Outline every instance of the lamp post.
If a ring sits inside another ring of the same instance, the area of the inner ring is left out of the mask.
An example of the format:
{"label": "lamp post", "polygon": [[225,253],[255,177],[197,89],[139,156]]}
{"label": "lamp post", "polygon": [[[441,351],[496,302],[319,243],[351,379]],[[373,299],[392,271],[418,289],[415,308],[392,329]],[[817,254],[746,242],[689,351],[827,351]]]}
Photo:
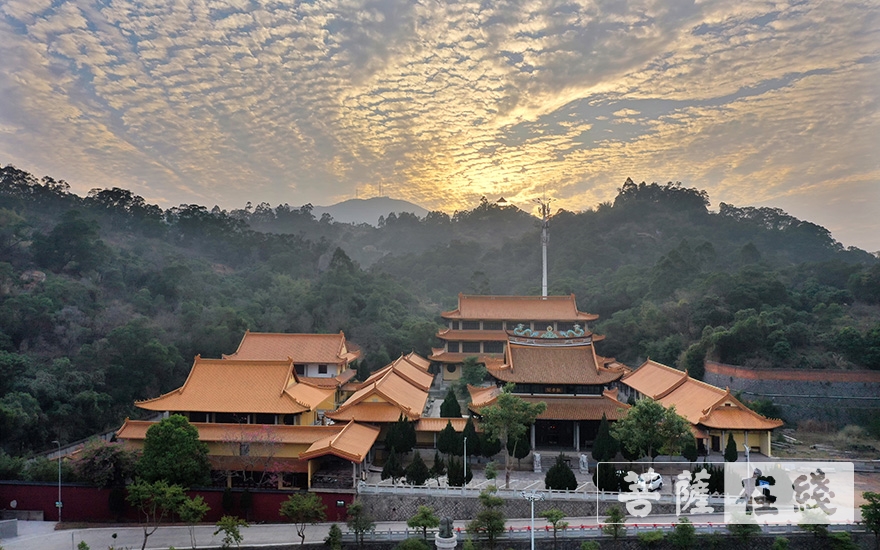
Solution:
{"label": "lamp post", "polygon": [[62,457],[61,448],[61,444],[59,440],[54,440],[51,442],[57,444],[58,448],[58,498],[56,504],[58,511],[58,521],[60,524],[62,517],[62,504],[61,489],[62,478],[61,461]]}
{"label": "lamp post", "polygon": [[535,529],[534,524],[534,504],[536,500],[544,501],[544,493],[539,493],[532,491],[530,494],[522,490],[521,495],[522,497],[530,501],[531,511],[531,524],[530,528],[531,544],[531,550],[535,549],[534,533]]}
{"label": "lamp post", "polygon": [[467,436],[463,436],[463,472],[464,474],[462,488],[462,494],[464,494],[467,483]]}

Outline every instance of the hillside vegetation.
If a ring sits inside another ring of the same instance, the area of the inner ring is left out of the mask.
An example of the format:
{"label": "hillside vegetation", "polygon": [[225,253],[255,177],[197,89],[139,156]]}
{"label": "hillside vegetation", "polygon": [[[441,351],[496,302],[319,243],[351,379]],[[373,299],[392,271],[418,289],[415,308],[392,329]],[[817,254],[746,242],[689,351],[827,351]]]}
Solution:
{"label": "hillside vegetation", "polygon": [[[541,277],[540,222],[526,212],[484,201],[472,210],[418,216],[388,213],[378,227],[335,223],[329,216],[316,219],[310,206],[261,205],[228,212],[199,205],[184,205],[164,210],[123,189],[94,190],[83,198],[71,193],[65,182],[7,167],[0,168],[0,446],[8,453],[22,455],[49,447],[53,439],[69,442],[118,425],[125,416],[139,416],[133,402],[172,390],[182,383],[196,354],[211,358],[234,351],[244,331],[301,332],[342,332],[362,349],[369,368],[382,366],[402,352],[430,353],[441,311],[455,306],[457,293],[539,294]],[[602,315],[594,330],[607,336],[598,351],[635,367],[647,357],[701,374],[703,358],[744,365],[775,368],[880,369],[880,261],[866,251],[842,248],[824,228],[769,208],[743,208],[722,204],[712,213],[705,192],[672,184],[636,184],[627,179],[615,200],[584,212],[557,212],[551,221],[550,293],[576,293],[580,309]]]}

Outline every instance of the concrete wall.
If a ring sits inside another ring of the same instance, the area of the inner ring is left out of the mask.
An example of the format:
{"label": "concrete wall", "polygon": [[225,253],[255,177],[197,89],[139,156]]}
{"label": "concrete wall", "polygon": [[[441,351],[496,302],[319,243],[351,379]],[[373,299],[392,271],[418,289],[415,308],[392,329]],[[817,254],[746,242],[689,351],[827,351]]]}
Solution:
{"label": "concrete wall", "polygon": [[741,391],[745,400],[769,399],[779,408],[785,421],[792,424],[811,419],[820,419],[838,426],[861,423],[880,414],[880,381],[878,372],[867,373],[814,371],[794,372],[754,371],[707,361],[704,381],[721,388],[728,387],[734,392]]}
{"label": "concrete wall", "polygon": [[[438,517],[449,517],[455,520],[470,520],[482,509],[479,499],[475,497],[466,497],[446,496],[441,498],[408,494],[381,494],[363,494],[358,497],[372,516],[383,521],[404,521],[416,514],[419,506],[430,506]],[[561,510],[569,517],[587,517],[596,515],[596,494],[587,494],[584,500],[552,500],[552,494],[546,500],[535,502],[535,512],[536,518],[542,511],[556,508]],[[530,502],[519,498],[505,499],[503,512],[506,517],[530,517]],[[651,514],[675,513],[675,503],[660,504],[653,503]],[[600,502],[600,515],[604,515],[607,509],[612,506],[621,507],[625,505],[618,502]]]}
{"label": "concrete wall", "polygon": [[[138,512],[129,505],[119,516],[109,509],[109,490],[74,484],[63,484],[62,489],[62,521],[102,522],[119,520],[138,521]],[[188,492],[188,496],[201,495],[211,508],[206,517],[206,522],[215,522],[226,513],[235,514],[253,521],[278,523],[282,520],[279,514],[280,506],[293,492],[287,491],[252,490],[253,506],[246,514],[238,506],[243,490],[233,489],[235,507],[227,512],[222,509],[223,489],[201,489]],[[58,516],[55,502],[57,498],[57,485],[15,481],[2,481],[0,485],[0,504],[16,500],[18,510],[42,511],[46,521],[56,521]],[[355,499],[352,492],[328,492],[317,493],[326,507],[327,518],[331,521],[345,521],[347,506]]]}

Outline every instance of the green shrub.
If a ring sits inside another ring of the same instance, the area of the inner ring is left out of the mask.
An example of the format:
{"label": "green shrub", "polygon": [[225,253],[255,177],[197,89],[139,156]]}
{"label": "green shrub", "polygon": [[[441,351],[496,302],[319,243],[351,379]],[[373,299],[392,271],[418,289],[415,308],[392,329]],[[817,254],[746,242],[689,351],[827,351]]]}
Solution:
{"label": "green shrub", "polygon": [[412,538],[409,538],[402,541],[395,547],[395,550],[431,550],[428,544],[420,538],[416,537]]}
{"label": "green shrub", "polygon": [[545,477],[545,488],[552,490],[575,490],[578,484],[575,476],[573,472],[566,462],[566,458],[564,454],[560,454],[557,458],[555,463],[548,471]]}
{"label": "green shrub", "polygon": [[638,539],[641,544],[646,547],[650,547],[657,546],[665,538],[665,534],[661,531],[652,531],[648,532],[638,533]]}

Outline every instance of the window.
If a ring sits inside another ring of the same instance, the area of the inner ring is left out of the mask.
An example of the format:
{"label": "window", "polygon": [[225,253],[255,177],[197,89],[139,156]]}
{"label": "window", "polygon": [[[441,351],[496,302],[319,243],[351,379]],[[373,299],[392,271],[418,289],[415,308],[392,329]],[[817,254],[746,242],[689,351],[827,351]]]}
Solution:
{"label": "window", "polygon": [[480,322],[478,321],[462,321],[461,326],[462,324],[462,330],[479,330],[480,328]]}
{"label": "window", "polygon": [[483,321],[483,330],[502,330],[502,321]]}
{"label": "window", "polygon": [[208,413],[200,412],[189,412],[189,422],[208,422]]}
{"label": "window", "polygon": [[460,350],[459,342],[448,342],[447,345],[447,351],[451,353],[458,353]]}
{"label": "window", "polygon": [[558,322],[557,325],[557,330],[560,331],[569,331],[574,329],[574,323],[572,322]]}
{"label": "window", "polygon": [[462,342],[462,352],[467,353],[480,353],[480,342]]}
{"label": "window", "polygon": [[254,415],[255,417],[255,424],[276,424],[276,416],[273,414],[258,413]]}
{"label": "window", "polygon": [[449,373],[454,373],[456,372],[457,366],[454,364],[448,364],[446,368]]}
{"label": "window", "polygon": [[295,364],[294,366],[296,374],[300,376],[304,376],[306,372],[306,365],[302,364]]}
{"label": "window", "polygon": [[319,365],[318,366],[318,373],[321,374],[327,374],[327,365],[325,364],[321,364]]}
{"label": "window", "polygon": [[241,423],[245,424],[248,423],[248,414],[223,413],[215,413],[215,423],[225,423],[232,424]]}
{"label": "window", "polygon": [[503,349],[504,343],[502,342],[491,341],[489,342],[484,342],[483,347],[485,353],[503,353]]}

